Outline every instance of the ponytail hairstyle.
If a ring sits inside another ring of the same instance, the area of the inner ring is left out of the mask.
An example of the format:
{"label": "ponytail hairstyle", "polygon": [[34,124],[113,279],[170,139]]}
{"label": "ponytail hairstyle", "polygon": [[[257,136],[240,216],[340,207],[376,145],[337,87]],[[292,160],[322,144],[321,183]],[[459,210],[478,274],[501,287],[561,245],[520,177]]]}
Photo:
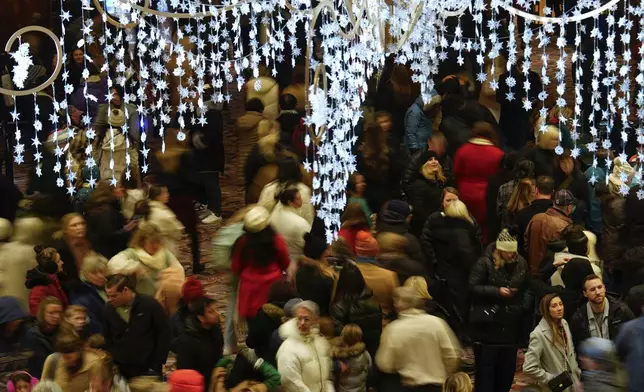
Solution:
{"label": "ponytail hairstyle", "polygon": [[534,190],[535,183],[534,179],[530,178],[523,178],[517,185],[513,191],[510,200],[508,204],[507,211],[510,213],[516,213],[522,209],[530,205],[535,197],[535,188]]}
{"label": "ponytail hairstyle", "polygon": [[60,257],[58,253],[55,248],[50,247],[44,248],[40,246],[37,246],[33,248],[36,253],[36,260],[38,264],[38,268],[43,272],[50,274],[54,274],[58,272],[58,266],[57,262]]}

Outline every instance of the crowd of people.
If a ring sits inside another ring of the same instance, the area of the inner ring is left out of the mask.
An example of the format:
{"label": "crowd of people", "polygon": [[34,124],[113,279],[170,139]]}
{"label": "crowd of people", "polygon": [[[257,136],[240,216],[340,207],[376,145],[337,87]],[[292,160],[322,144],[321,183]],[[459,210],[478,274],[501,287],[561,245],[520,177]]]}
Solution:
{"label": "crowd of people", "polygon": [[[186,141],[167,140],[167,152],[149,156],[151,170],[140,179],[140,134],[153,124],[130,107],[123,88],[112,87],[106,100],[85,105],[83,86],[107,92],[106,77],[95,67],[84,77],[81,65],[86,54],[77,49],[68,56],[73,95],[69,108],[71,124],[79,130],[69,147],[70,164],[63,170],[76,178],[71,196],[49,175],[31,178],[25,195],[3,178],[3,201],[0,234],[0,387],[13,391],[236,391],[334,392],[399,391],[500,392],[512,389],[519,353],[523,354],[523,372],[533,383],[525,391],[642,391],[644,278],[644,201],[637,197],[640,166],[634,146],[623,146],[632,158],[608,150],[571,152],[579,136],[566,127],[572,112],[547,101],[549,112],[545,119],[510,102],[504,92],[481,89],[463,69],[438,78],[429,102],[424,102],[407,66],[388,61],[363,106],[363,117],[355,130],[357,171],[350,175],[337,240],[328,245],[323,222],[316,215],[311,179],[301,162],[317,153],[304,126],[304,68],[297,66],[290,84],[273,79],[263,66],[244,91],[245,113],[235,120],[236,152],[245,206],[222,222],[220,176],[224,171],[224,107],[216,105],[205,88],[207,126],[188,126]],[[225,318],[197,278],[207,263],[232,274]],[[221,224],[212,242],[212,261],[201,258],[198,224]],[[56,132],[46,138],[43,164],[55,162]],[[82,119],[90,113],[98,137],[88,141]],[[182,243],[188,236],[192,268],[184,268]],[[539,78],[517,76],[534,91],[540,91]],[[176,370],[165,369],[170,352],[176,360]],[[92,150],[97,167],[84,164]]]}

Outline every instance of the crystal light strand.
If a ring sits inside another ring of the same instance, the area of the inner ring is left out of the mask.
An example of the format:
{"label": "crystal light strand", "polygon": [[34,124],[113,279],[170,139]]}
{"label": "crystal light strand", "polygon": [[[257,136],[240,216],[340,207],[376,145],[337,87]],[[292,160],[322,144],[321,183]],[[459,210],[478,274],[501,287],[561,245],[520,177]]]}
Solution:
{"label": "crystal light strand", "polygon": [[[62,72],[61,79],[63,82],[62,100],[58,105],[60,109],[64,110],[66,137],[65,146],[61,149],[56,136],[56,148],[54,153],[56,158],[56,162],[54,170],[57,174],[57,187],[64,187],[65,181],[62,177],[62,170],[61,159],[67,150],[67,157],[71,156],[69,150],[70,142],[75,136],[73,130],[69,113],[69,108],[67,96],[68,94],[67,82],[69,75],[67,68],[67,52],[65,47],[66,35],[66,23],[70,21],[71,17],[71,13],[65,9],[63,0],[60,0],[61,35],[60,39],[61,47],[61,52]],[[55,83],[52,84],[53,98],[56,104]],[[55,125],[52,121],[56,132],[55,137],[58,133],[58,120]],[[58,111],[55,107],[55,114],[57,120],[58,118]],[[73,185],[68,183],[68,186]]]}
{"label": "crystal light strand", "polygon": [[[637,196],[639,200],[644,200],[644,176],[642,172],[644,164],[644,55],[641,55],[637,68],[638,73],[635,79],[639,87],[636,98],[638,126],[637,130],[638,154],[637,152],[639,167],[639,178]],[[638,6],[633,10],[633,14],[641,21],[644,16],[644,5],[641,1]],[[640,23],[640,29],[638,33],[638,39],[640,48],[644,48],[644,23]],[[640,49],[640,54],[642,54],[642,49]]]}
{"label": "crystal light strand", "polygon": [[[87,112],[83,115],[82,122],[85,127],[87,127],[86,134],[88,141],[88,146],[86,150],[86,165],[90,170],[97,165],[93,155],[91,146],[94,138],[96,137],[96,133],[92,126],[92,120],[89,113],[89,95],[87,91],[89,74],[87,66],[87,62],[92,61],[86,52],[86,43],[94,39],[91,35],[91,20],[87,21],[85,18],[85,12],[92,9],[89,0],[82,0],[81,18],[82,30],[82,42],[77,43],[77,47],[82,47],[84,57],[83,62],[84,67],[82,74],[84,81],[83,93],[85,100],[85,105]],[[73,169],[73,162],[70,154],[68,154],[66,164],[68,180],[68,194],[73,195],[75,191],[73,184],[73,180],[71,180]],[[98,141],[99,148],[102,141]],[[108,119],[110,114],[108,110]]]}
{"label": "crystal light strand", "polygon": [[36,173],[38,177],[42,177],[42,166],[41,164],[42,154],[39,147],[42,143],[40,141],[38,136],[38,132],[42,130],[42,124],[38,117],[40,113],[40,109],[38,105],[36,100],[37,94],[33,92],[34,114],[34,120],[33,124],[34,132],[34,137],[31,144],[34,148],[35,152],[33,155],[36,167]]}
{"label": "crystal light strand", "polygon": [[[508,37],[507,50],[508,48],[508,58],[506,68],[508,72],[508,76],[505,81],[507,88],[506,98],[508,101],[512,101],[516,99],[512,90],[516,84],[516,80],[512,73],[514,69],[514,65],[516,64],[517,48],[515,36],[515,30],[514,17],[511,13],[509,17],[508,32],[509,36]],[[529,84],[529,82],[526,78],[526,84]]]}
{"label": "crystal light strand", "polygon": [[[608,34],[606,38],[606,46],[604,68],[605,75],[601,82],[605,89],[605,106],[601,112],[601,122],[606,125],[606,132],[601,134],[605,136],[602,142],[602,147],[608,152],[612,147],[611,137],[614,125],[614,120],[615,108],[614,101],[616,94],[614,87],[616,79],[615,72],[617,68],[615,49],[615,22],[613,10],[611,9],[606,19],[608,26]],[[609,164],[610,156],[607,156],[607,172],[609,172],[612,164]],[[606,183],[608,183],[608,176],[606,176]],[[623,193],[624,188],[619,191]]]}
{"label": "crystal light strand", "polygon": [[628,161],[628,157],[626,153],[626,147],[629,139],[628,130],[632,128],[629,123],[631,95],[630,90],[631,89],[630,76],[631,70],[630,63],[632,59],[630,47],[631,31],[633,23],[630,19],[630,1],[626,0],[624,7],[624,15],[618,20],[618,27],[624,30],[620,36],[622,44],[622,64],[619,69],[619,78],[622,82],[619,86],[619,96],[617,99],[617,108],[620,112],[621,128],[622,132],[621,137],[623,145],[621,156],[624,161]]}
{"label": "crystal light strand", "polygon": [[11,112],[12,120],[15,124],[15,134],[14,132],[16,142],[14,150],[14,159],[15,163],[20,164],[24,163],[24,144],[21,143],[21,131],[18,123],[20,118],[20,114],[17,110],[16,96],[12,96],[14,104],[14,110]]}
{"label": "crystal light strand", "polygon": [[557,71],[555,77],[557,84],[556,91],[558,95],[556,102],[558,118],[557,121],[559,129],[559,143],[555,150],[556,154],[560,155],[565,151],[561,145],[562,126],[566,126],[568,119],[562,114],[562,110],[566,107],[567,103],[563,96],[565,92],[566,88],[565,74],[566,70],[566,62],[567,54],[565,49],[567,42],[565,36],[566,25],[562,22],[559,26],[559,36],[556,41],[556,45],[559,49],[559,59],[557,60],[556,67]]}
{"label": "crystal light strand", "polygon": [[[575,50],[573,53],[571,61],[575,69],[575,73],[574,88],[575,92],[574,97],[574,106],[573,119],[570,127],[571,133],[571,137],[574,143],[574,147],[571,156],[576,159],[580,154],[580,150],[577,145],[579,138],[579,134],[578,130],[580,127],[581,106],[583,102],[582,64],[585,59],[585,54],[583,54],[581,44],[581,33],[582,25],[578,22],[576,22],[575,29]],[[596,161],[594,158],[593,167],[596,167]]]}
{"label": "crystal light strand", "polygon": [[522,38],[524,45],[522,70],[524,82],[523,86],[525,94],[525,98],[523,101],[523,107],[525,111],[531,111],[533,108],[533,103],[531,98],[529,76],[531,67],[531,58],[532,50],[531,43],[533,36],[533,32],[527,25],[525,29]]}
{"label": "crystal light strand", "polygon": [[[599,77],[601,74],[601,51],[599,51],[597,44],[601,34],[598,28],[598,21],[595,17],[593,21],[594,25],[590,35],[593,40],[593,50],[592,59],[593,63],[592,67],[591,94],[591,107],[590,112],[588,115],[590,133],[593,139],[587,146],[588,150],[593,153],[595,167],[597,162],[596,153],[598,148],[597,143],[600,137],[596,122],[596,117],[595,112],[600,110],[598,100],[600,96],[599,87]],[[597,180],[595,176],[592,176],[589,180],[590,183],[594,185]],[[606,161],[607,166],[612,163],[608,157]]]}

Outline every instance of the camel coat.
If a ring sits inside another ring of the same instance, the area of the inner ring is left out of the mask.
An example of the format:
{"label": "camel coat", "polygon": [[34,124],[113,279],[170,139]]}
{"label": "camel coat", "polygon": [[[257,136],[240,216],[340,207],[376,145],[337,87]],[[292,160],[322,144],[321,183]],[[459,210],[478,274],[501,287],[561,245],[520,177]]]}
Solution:
{"label": "camel coat", "polygon": [[[67,372],[61,354],[55,353],[48,356],[44,364],[41,380],[46,379],[53,381],[60,386],[63,391],[68,392],[84,392],[89,390],[90,376],[93,368],[101,365],[102,355],[97,351],[83,351],[83,364],[80,370],[70,376]],[[53,368],[55,362],[56,368]]]}
{"label": "camel coat", "polygon": [[[265,118],[263,114],[258,112],[251,112],[249,111],[237,119],[235,125],[235,130],[238,137],[238,153],[236,158],[241,162],[245,162],[252,149],[258,141],[257,128],[260,121]],[[244,178],[244,167],[243,163],[240,167],[239,174],[240,178]]]}
{"label": "camel coat", "polygon": [[[574,382],[580,381],[581,372],[578,366],[572,336],[568,324],[565,319],[562,321],[567,338],[567,350],[553,343],[553,336],[552,331],[545,319],[542,319],[530,335],[530,340],[528,350],[525,354],[525,358],[523,366],[523,370],[525,374],[533,379],[537,383],[542,386],[542,391],[551,391],[547,386],[548,382],[560,374],[565,371],[569,371]],[[566,389],[566,392],[570,392],[573,387]]]}

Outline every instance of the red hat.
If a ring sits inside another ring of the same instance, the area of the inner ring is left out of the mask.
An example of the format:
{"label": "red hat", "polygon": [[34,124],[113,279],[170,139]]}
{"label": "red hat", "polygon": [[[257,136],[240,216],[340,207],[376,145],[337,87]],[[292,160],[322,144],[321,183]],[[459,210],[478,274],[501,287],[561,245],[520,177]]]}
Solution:
{"label": "red hat", "polygon": [[205,291],[204,291],[202,283],[193,276],[189,276],[185,281],[182,289],[182,297],[185,303],[190,303],[197,299],[205,296]]}
{"label": "red hat", "polygon": [[377,256],[379,249],[377,241],[369,231],[364,230],[357,232],[356,237],[355,250],[356,256]]}
{"label": "red hat", "polygon": [[204,391],[204,385],[205,383],[203,375],[194,370],[186,369],[182,369],[180,370],[176,370],[171,373],[168,379],[168,384],[171,386],[170,391],[175,392],[200,392]]}

